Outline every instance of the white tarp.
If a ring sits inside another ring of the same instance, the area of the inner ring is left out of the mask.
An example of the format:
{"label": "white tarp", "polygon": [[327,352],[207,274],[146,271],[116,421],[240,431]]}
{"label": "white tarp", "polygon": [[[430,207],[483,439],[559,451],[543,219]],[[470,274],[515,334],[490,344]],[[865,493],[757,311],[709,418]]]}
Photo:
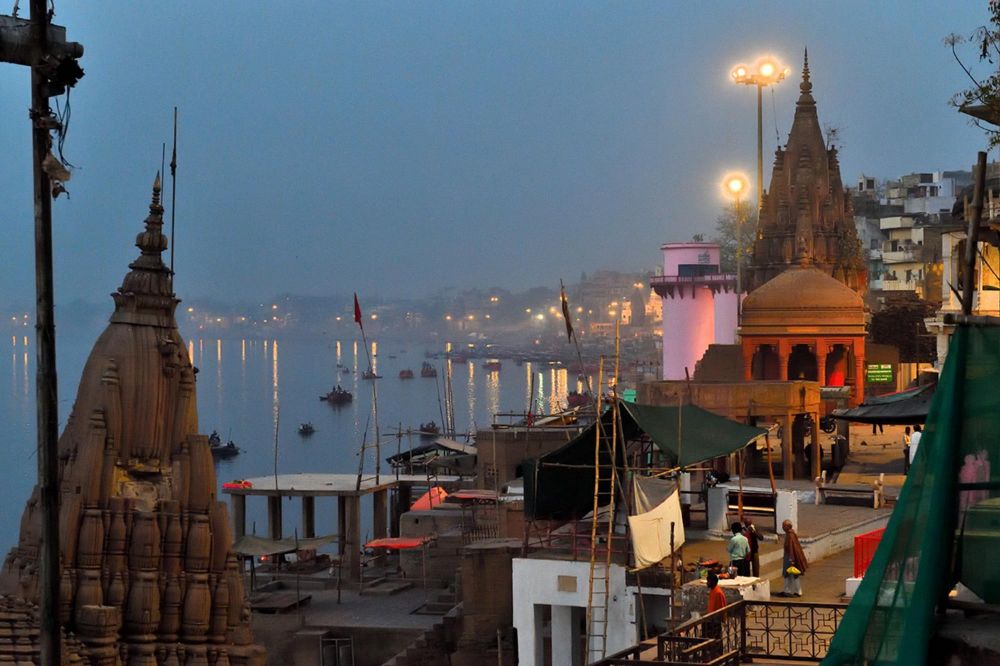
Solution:
{"label": "white tarp", "polygon": [[637,509],[645,511],[628,518],[637,569],[642,569],[658,563],[671,554],[671,523],[674,524],[673,544],[675,549],[684,544],[685,536],[678,490],[674,482],[659,479],[635,477],[634,482]]}

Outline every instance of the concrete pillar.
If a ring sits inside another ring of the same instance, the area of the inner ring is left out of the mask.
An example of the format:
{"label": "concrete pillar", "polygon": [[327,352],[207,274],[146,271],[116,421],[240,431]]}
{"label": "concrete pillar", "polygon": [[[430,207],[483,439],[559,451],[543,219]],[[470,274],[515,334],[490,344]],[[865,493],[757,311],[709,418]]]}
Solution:
{"label": "concrete pillar", "polygon": [[338,528],[339,541],[341,546],[340,552],[344,569],[349,580],[359,582],[361,578],[361,551],[362,545],[360,541],[360,496],[345,495],[338,498],[339,523]]}
{"label": "concrete pillar", "polygon": [[727,517],[728,505],[728,489],[716,486],[707,489],[707,521],[709,530],[725,533],[729,531],[730,524]]}
{"label": "concrete pillar", "polygon": [[390,530],[391,536],[396,537],[400,536],[399,521],[402,514],[408,511],[411,504],[412,491],[410,485],[401,483],[396,487],[392,519],[390,523]]}
{"label": "concrete pillar", "polygon": [[377,491],[373,493],[373,538],[377,539],[386,537],[388,530],[387,523],[388,495],[388,489]]}
{"label": "concrete pillar", "polygon": [[315,497],[311,496],[302,496],[302,533],[304,538],[312,538],[316,536],[315,527]]}
{"label": "concrete pillar", "polygon": [[[793,434],[792,430],[794,419],[794,415],[790,413],[786,413],[782,420],[782,472],[784,480],[791,480],[794,478],[793,457],[793,452],[792,448],[793,442]],[[786,357],[785,369],[787,372],[787,355]]]}
{"label": "concrete pillar", "polygon": [[246,534],[246,496],[239,494],[232,494],[230,498],[233,520],[233,527],[234,537],[238,539]]}
{"label": "concrete pillar", "polygon": [[581,664],[580,651],[579,632],[574,622],[574,608],[570,606],[553,605],[551,609],[551,650],[552,664]]}
{"label": "concrete pillar", "polygon": [[270,538],[277,540],[282,538],[283,531],[282,524],[282,517],[281,496],[277,495],[269,495],[267,498],[268,524],[268,533]]}

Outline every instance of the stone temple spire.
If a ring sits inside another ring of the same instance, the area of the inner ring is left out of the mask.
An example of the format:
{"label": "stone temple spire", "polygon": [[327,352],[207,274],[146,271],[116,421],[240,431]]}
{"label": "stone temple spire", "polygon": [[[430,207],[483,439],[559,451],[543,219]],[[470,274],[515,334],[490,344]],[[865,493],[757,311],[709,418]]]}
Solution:
{"label": "stone temple spire", "polygon": [[[166,247],[158,176],[144,229],[135,239],[141,253],[114,294],[115,310],[109,324],[95,343],[84,368],[74,405],[59,440],[60,543],[62,572],[60,622],[65,631],[78,637],[87,664],[263,666],[267,657],[262,647],[254,643],[226,505],[216,498],[217,481],[207,436],[199,432],[195,372],[172,313],[177,304],[161,254]],[[23,512],[19,539],[0,569],[0,592],[31,604],[39,599],[37,557],[42,536],[37,485]],[[9,648],[0,637],[0,664]]]}
{"label": "stone temple spire", "polygon": [[806,257],[817,267],[859,292],[865,292],[867,279],[860,246],[853,223],[853,212],[850,198],[842,182],[836,148],[827,147],[819,121],[807,52],[804,57],[800,94],[786,145],[776,150],[770,186],[763,200],[747,285],[752,291]]}
{"label": "stone temple spire", "polygon": [[129,265],[130,271],[125,277],[121,287],[112,296],[117,307],[111,321],[126,323],[145,323],[167,327],[174,326],[174,311],[179,300],[174,297],[170,269],[163,263],[162,254],[168,247],[167,237],[162,233],[163,221],[163,208],[160,202],[161,184],[160,175],[158,171],[153,184],[149,213],[145,220],[145,229],[137,235],[135,244],[140,250],[140,256]]}

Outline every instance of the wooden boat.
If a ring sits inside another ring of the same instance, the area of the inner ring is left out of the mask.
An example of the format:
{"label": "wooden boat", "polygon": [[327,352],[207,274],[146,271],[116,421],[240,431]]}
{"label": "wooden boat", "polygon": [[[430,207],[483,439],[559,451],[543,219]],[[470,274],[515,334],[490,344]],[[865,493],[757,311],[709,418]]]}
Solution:
{"label": "wooden boat", "polygon": [[214,431],[209,437],[210,450],[213,458],[220,458],[224,459],[233,457],[239,454],[241,450],[231,439],[223,446],[221,439],[217,432]]}
{"label": "wooden boat", "polygon": [[573,391],[568,394],[567,399],[568,406],[571,408],[585,406],[593,403],[593,397],[587,392],[581,392]]}
{"label": "wooden boat", "polygon": [[331,404],[343,404],[353,401],[353,394],[338,385],[326,394],[320,396],[320,400],[329,402]]}
{"label": "wooden boat", "polygon": [[399,379],[411,379],[415,376],[412,370],[407,368],[400,371],[399,374]]}
{"label": "wooden boat", "polygon": [[344,374],[348,374],[351,372],[350,368],[349,368],[345,366],[341,369],[341,373]]}
{"label": "wooden boat", "polygon": [[432,378],[437,377],[437,372],[435,367],[429,363],[425,362],[422,365],[420,373],[421,377],[426,378]]}
{"label": "wooden boat", "polygon": [[428,438],[437,437],[440,433],[440,427],[433,421],[420,424],[418,433],[422,437]]}
{"label": "wooden boat", "polygon": [[492,372],[496,372],[501,370],[501,361],[494,359],[492,359],[483,364],[483,368],[487,370]]}
{"label": "wooden boat", "polygon": [[368,380],[372,380],[381,378],[383,376],[376,374],[373,370],[368,370],[362,373],[362,379]]}
{"label": "wooden boat", "polygon": [[303,436],[307,436],[311,435],[315,432],[315,428],[311,422],[305,422],[298,425],[298,434]]}

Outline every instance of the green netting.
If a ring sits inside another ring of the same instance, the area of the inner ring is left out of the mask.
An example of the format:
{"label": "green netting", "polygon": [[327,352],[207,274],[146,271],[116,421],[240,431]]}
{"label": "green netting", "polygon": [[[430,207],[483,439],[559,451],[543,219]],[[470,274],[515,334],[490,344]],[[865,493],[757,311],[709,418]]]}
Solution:
{"label": "green netting", "polygon": [[842,621],[823,665],[926,664],[938,606],[959,579],[982,596],[997,593],[982,584],[984,572],[997,571],[993,560],[980,560],[961,572],[962,550],[996,552],[1000,544],[1000,530],[961,531],[997,505],[989,497],[1000,497],[1000,467],[991,463],[1000,460],[1000,393],[996,386],[1000,373],[1000,327],[961,327],[953,334],[947,358],[916,456],[878,549]]}

